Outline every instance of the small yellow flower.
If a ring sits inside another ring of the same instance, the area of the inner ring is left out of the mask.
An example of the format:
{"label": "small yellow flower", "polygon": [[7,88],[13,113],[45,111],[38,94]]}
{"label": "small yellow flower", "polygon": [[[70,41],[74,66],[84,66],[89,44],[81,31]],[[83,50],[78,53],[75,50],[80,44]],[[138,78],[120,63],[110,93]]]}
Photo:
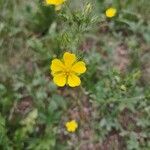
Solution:
{"label": "small yellow flower", "polygon": [[57,10],[61,9],[61,5],[66,1],[64,0],[45,0],[46,5],[54,5],[56,10]]}
{"label": "small yellow flower", "polygon": [[71,87],[75,87],[80,85],[81,83],[81,81],[79,77],[78,76],[86,71],[86,67],[84,62],[82,61],[77,61],[76,55],[68,52],[65,52],[62,60],[58,59],[53,59],[50,67],[52,76],[53,76],[53,80],[56,85],[62,87],[66,85],[66,84],[70,86]]}
{"label": "small yellow flower", "polygon": [[67,122],[66,125],[65,125],[68,132],[75,132],[78,127],[78,123],[74,120]]}
{"label": "small yellow flower", "polygon": [[111,18],[115,16],[117,12],[117,9],[112,7],[110,8],[108,8],[105,13],[105,15],[109,18]]}
{"label": "small yellow flower", "polygon": [[46,4],[49,5],[53,5],[57,6],[63,4],[65,0],[45,0]]}

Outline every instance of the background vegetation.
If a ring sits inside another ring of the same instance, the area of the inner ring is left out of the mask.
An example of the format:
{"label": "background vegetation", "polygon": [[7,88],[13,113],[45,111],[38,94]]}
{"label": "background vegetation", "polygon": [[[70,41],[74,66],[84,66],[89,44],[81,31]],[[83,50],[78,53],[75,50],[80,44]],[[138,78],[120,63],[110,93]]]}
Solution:
{"label": "background vegetation", "polygon": [[[56,12],[52,6],[44,6],[42,1],[4,0],[0,0],[0,149],[3,150],[100,150],[150,150],[150,63],[150,4],[149,0],[113,0],[71,0],[62,6],[61,10]],[[60,88],[56,87],[53,82],[50,73],[49,66],[52,59],[56,57],[61,57],[65,51],[70,51],[75,53],[79,56],[84,59],[87,65],[87,72],[82,77],[82,86],[73,89],[68,87]],[[73,133],[68,133],[65,127],[65,123],[70,119],[75,119],[79,125],[77,132]],[[111,6],[117,8],[117,15],[111,19],[106,18],[105,10]]]}

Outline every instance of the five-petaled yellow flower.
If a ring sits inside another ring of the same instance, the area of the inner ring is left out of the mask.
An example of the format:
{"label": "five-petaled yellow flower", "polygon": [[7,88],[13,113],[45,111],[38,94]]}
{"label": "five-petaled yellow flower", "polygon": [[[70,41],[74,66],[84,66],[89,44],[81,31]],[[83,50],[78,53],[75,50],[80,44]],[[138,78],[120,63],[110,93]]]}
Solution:
{"label": "five-petaled yellow flower", "polygon": [[111,18],[115,16],[117,12],[117,9],[112,7],[110,8],[108,8],[105,13],[105,15],[109,18]]}
{"label": "five-petaled yellow flower", "polygon": [[75,132],[78,127],[78,123],[74,120],[67,122],[66,125],[65,125],[68,132]]}
{"label": "five-petaled yellow flower", "polygon": [[82,61],[77,61],[76,55],[68,52],[65,52],[62,60],[58,59],[53,59],[50,67],[52,76],[53,76],[53,80],[56,85],[62,87],[66,85],[66,84],[70,86],[71,87],[75,87],[80,85],[81,83],[81,81],[79,77],[78,76],[86,71],[86,67],[84,62]]}
{"label": "five-petaled yellow flower", "polygon": [[45,0],[46,5],[54,5],[56,10],[58,10],[62,7],[60,6],[66,1],[64,0]]}

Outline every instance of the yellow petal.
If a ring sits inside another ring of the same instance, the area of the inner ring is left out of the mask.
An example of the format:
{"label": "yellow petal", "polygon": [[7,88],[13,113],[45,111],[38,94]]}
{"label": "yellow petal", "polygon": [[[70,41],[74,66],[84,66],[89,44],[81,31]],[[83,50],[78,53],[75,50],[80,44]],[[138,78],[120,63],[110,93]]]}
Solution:
{"label": "yellow petal", "polygon": [[81,74],[84,73],[86,71],[86,67],[84,62],[82,61],[80,61],[76,63],[72,66],[72,71],[75,71],[73,72]]}
{"label": "yellow petal", "polygon": [[69,53],[70,52],[65,52],[63,56],[63,59],[66,66],[70,66],[76,61],[76,57],[75,54]]}
{"label": "yellow petal", "polygon": [[64,3],[65,0],[45,0],[46,4],[49,5],[59,5],[63,3]]}
{"label": "yellow petal", "polygon": [[68,85],[71,87],[79,86],[81,83],[81,81],[79,77],[74,74],[70,74],[68,77]]}
{"label": "yellow petal", "polygon": [[63,71],[64,65],[59,59],[54,59],[52,62],[52,63],[50,67],[53,73],[60,72],[58,71]]}
{"label": "yellow petal", "polygon": [[58,86],[63,87],[66,83],[66,75],[62,73],[58,73],[60,74],[56,74],[53,79],[54,83]]}

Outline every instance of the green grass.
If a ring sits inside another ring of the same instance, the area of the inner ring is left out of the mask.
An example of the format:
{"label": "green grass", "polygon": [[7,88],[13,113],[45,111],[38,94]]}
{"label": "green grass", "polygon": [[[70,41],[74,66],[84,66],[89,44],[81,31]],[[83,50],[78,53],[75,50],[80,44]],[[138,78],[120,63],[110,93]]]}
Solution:
{"label": "green grass", "polygon": [[[127,1],[112,0],[82,1],[70,1],[64,5],[60,11],[56,12],[52,6],[47,7],[43,5],[42,1],[35,1],[31,2],[19,0],[0,0],[0,149],[5,150],[72,150],[97,150],[150,150],[149,134],[150,114],[150,63],[149,59],[150,55],[149,49],[150,35],[149,9],[150,3],[148,0],[140,0],[137,4],[137,0]],[[58,88],[53,82],[49,67],[52,59],[56,57],[61,58],[65,51],[70,51],[74,53],[85,61],[87,66],[87,72],[81,76],[82,84],[80,87],[72,88],[68,87]],[[78,122],[79,126],[75,133],[68,133],[65,127],[65,122],[74,119]],[[109,6],[113,6],[117,8],[117,16],[111,19],[105,18],[105,11]],[[90,1],[92,8],[86,7]]]}

